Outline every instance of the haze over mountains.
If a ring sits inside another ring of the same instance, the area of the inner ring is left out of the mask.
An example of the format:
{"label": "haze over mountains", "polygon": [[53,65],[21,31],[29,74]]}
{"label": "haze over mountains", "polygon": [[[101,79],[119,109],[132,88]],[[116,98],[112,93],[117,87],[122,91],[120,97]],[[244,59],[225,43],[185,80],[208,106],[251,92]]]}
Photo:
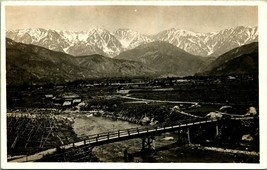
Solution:
{"label": "haze over mountains", "polygon": [[75,56],[98,54],[113,58],[123,52],[141,45],[156,41],[164,41],[182,49],[191,54],[206,57],[208,56],[217,57],[232,49],[249,43],[258,41],[258,31],[257,27],[248,27],[240,26],[234,28],[226,29],[212,33],[198,33],[174,28],[162,31],[154,35],[145,35],[129,29],[119,29],[113,32],[109,32],[108,30],[96,28],[86,31],[75,32],[69,31],[61,31],[41,29],[23,29],[10,31],[6,31],[6,36],[11,39],[21,43],[32,44],[47,48],[51,50],[63,52]]}

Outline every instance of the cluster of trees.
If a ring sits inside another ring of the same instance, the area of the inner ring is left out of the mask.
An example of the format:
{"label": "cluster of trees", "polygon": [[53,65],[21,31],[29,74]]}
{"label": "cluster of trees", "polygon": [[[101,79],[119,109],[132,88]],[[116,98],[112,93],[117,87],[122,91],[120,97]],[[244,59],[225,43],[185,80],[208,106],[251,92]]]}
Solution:
{"label": "cluster of trees", "polygon": [[87,111],[95,109],[100,109],[107,112],[112,112],[114,118],[115,117],[125,117],[130,118],[136,120],[140,120],[145,117],[148,117],[150,120],[157,121],[157,123],[169,123],[186,119],[193,118],[179,113],[171,110],[173,106],[169,105],[164,105],[157,103],[129,103],[125,102],[125,99],[117,98],[106,99],[104,98],[99,97],[88,101],[86,105],[80,108],[81,111]]}

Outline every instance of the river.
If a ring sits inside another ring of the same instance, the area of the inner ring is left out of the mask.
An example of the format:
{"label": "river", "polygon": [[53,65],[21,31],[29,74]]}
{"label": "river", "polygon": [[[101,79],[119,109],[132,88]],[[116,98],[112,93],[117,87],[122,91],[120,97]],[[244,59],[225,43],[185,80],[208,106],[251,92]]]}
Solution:
{"label": "river", "polygon": [[[75,132],[78,136],[89,135],[95,134],[103,132],[114,131],[131,128],[140,127],[141,125],[130,123],[126,121],[116,120],[111,120],[107,118],[91,116],[82,115],[74,115],[74,123],[73,127]],[[141,149],[141,145],[142,139],[132,139],[130,140],[126,140],[121,142],[117,142],[95,147],[92,152],[102,161],[105,162],[124,162],[123,155],[124,157],[124,150],[127,149],[128,153],[133,154],[139,152]],[[174,134],[167,133],[156,137],[156,146],[161,146],[170,144],[174,142]],[[134,162],[145,161],[140,156],[134,156]]]}
{"label": "river", "polygon": [[[127,149],[128,153],[133,154],[134,156],[133,162],[235,162],[233,155],[228,155],[221,153],[205,151],[191,146],[186,146],[180,147],[174,144],[178,137],[176,134],[166,133],[156,137],[156,148],[158,151],[153,156],[145,157],[141,156],[137,153],[141,150],[141,139],[134,139],[111,143],[95,147],[92,152],[98,157],[100,161],[105,162],[124,162],[124,150]],[[74,119],[74,123],[73,127],[76,134],[80,136],[87,135],[97,134],[98,133],[118,130],[131,128],[140,127],[141,125],[134,124],[119,120],[111,120],[107,118],[91,116],[85,114],[81,114],[70,114]]]}

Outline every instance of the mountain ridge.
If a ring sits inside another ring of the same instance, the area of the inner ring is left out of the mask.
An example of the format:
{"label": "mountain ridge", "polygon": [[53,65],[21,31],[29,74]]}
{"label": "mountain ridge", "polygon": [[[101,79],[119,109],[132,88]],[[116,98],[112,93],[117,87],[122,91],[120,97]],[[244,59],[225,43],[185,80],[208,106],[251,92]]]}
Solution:
{"label": "mountain ridge", "polygon": [[155,41],[166,41],[192,54],[207,57],[217,57],[230,50],[242,45],[258,41],[258,27],[241,26],[225,29],[217,32],[203,33],[198,33],[190,31],[174,28],[162,31],[157,34],[149,35],[145,35],[130,29],[118,29],[113,32],[110,32],[105,29],[95,28],[85,31],[66,31],[38,29],[23,29],[10,31],[6,31],[6,36],[14,41],[41,46],[52,50],[64,52],[75,56],[95,54],[99,54],[113,58],[123,52],[134,48],[141,45]]}
{"label": "mountain ridge", "polygon": [[138,77],[143,76],[160,77],[173,76],[171,77],[196,76],[215,76],[228,75],[251,74],[258,74],[258,43],[256,42],[239,47],[229,51],[217,58],[205,58],[193,55],[169,43],[162,41],[158,41],[139,46],[131,50],[125,51],[115,58],[106,57],[98,54],[82,56],[74,56],[66,54],[62,52],[53,51],[36,45],[19,43],[7,38],[6,41],[6,74],[7,84],[17,85],[33,83],[61,83],[83,79],[110,77]]}
{"label": "mountain ridge", "polygon": [[189,53],[167,42],[163,41],[155,41],[142,45],[140,45],[134,49],[128,50],[115,57],[115,59],[123,59],[133,61],[137,61],[145,64],[152,68],[157,70],[165,76],[179,76],[192,75],[205,65],[206,63],[204,58],[200,56],[196,56]]}

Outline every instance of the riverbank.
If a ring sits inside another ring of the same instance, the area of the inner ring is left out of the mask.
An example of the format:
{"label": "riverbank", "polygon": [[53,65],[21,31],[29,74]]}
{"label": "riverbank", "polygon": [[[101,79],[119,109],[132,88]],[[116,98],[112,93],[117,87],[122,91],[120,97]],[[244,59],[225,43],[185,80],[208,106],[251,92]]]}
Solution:
{"label": "riverbank", "polygon": [[[235,162],[252,162],[256,163],[260,160],[258,155],[248,155],[240,153],[233,149],[230,151],[226,149],[227,152],[220,152],[221,148],[208,147],[197,145],[187,145],[187,136],[182,137],[175,133],[166,133],[155,137],[156,151],[153,155],[144,155],[141,151],[142,139],[134,139],[102,145],[98,146],[93,149],[93,154],[102,162],[124,162],[124,151],[126,150],[132,156],[132,160],[129,162],[226,162],[230,163]],[[107,119],[102,117],[88,117],[84,115],[83,116],[79,115],[81,116],[75,118],[74,131],[79,135],[90,135],[103,132],[111,131],[115,131],[120,129],[124,129],[138,127],[142,126],[124,121]],[[185,142],[179,143],[176,142],[182,138],[183,138]]]}
{"label": "riverbank", "polygon": [[[92,152],[80,150],[82,151],[73,150],[73,154],[69,154],[69,158],[59,159],[59,161],[72,162],[73,160],[83,162],[89,162],[93,161],[100,162],[125,162],[124,153],[125,149],[131,156],[130,162],[188,162],[192,161],[199,162],[243,162],[257,162],[258,154],[244,154],[233,149],[224,149],[224,153],[221,148],[207,147],[201,147],[203,146],[196,147],[193,145],[187,145],[187,136],[186,132],[182,132],[182,136],[176,133],[166,133],[156,136],[155,135],[156,151],[153,155],[148,155],[141,152],[142,139],[132,139],[103,145],[93,148]],[[89,112],[70,112],[66,111],[61,113],[61,115],[56,115],[57,119],[61,120],[71,121],[73,131],[77,137],[81,136],[85,136],[124,129],[140,127],[141,125],[117,119],[112,119],[100,116],[94,116]],[[79,159],[74,159],[71,155],[79,155]],[[228,158],[220,158],[214,155],[218,154],[223,156]],[[25,158],[18,159],[25,161],[31,157]],[[31,119],[36,119],[36,116],[30,115]],[[194,129],[191,129],[190,135],[194,134]],[[26,114],[22,114],[19,118],[24,118]],[[49,162],[58,160],[46,159]],[[48,153],[42,153],[40,158]],[[181,140],[181,138],[185,140],[182,142],[176,142]],[[199,158],[195,158],[194,155],[199,155]],[[70,137],[68,134],[64,137]],[[39,161],[45,161],[43,159]],[[186,158],[183,156],[186,155]]]}

